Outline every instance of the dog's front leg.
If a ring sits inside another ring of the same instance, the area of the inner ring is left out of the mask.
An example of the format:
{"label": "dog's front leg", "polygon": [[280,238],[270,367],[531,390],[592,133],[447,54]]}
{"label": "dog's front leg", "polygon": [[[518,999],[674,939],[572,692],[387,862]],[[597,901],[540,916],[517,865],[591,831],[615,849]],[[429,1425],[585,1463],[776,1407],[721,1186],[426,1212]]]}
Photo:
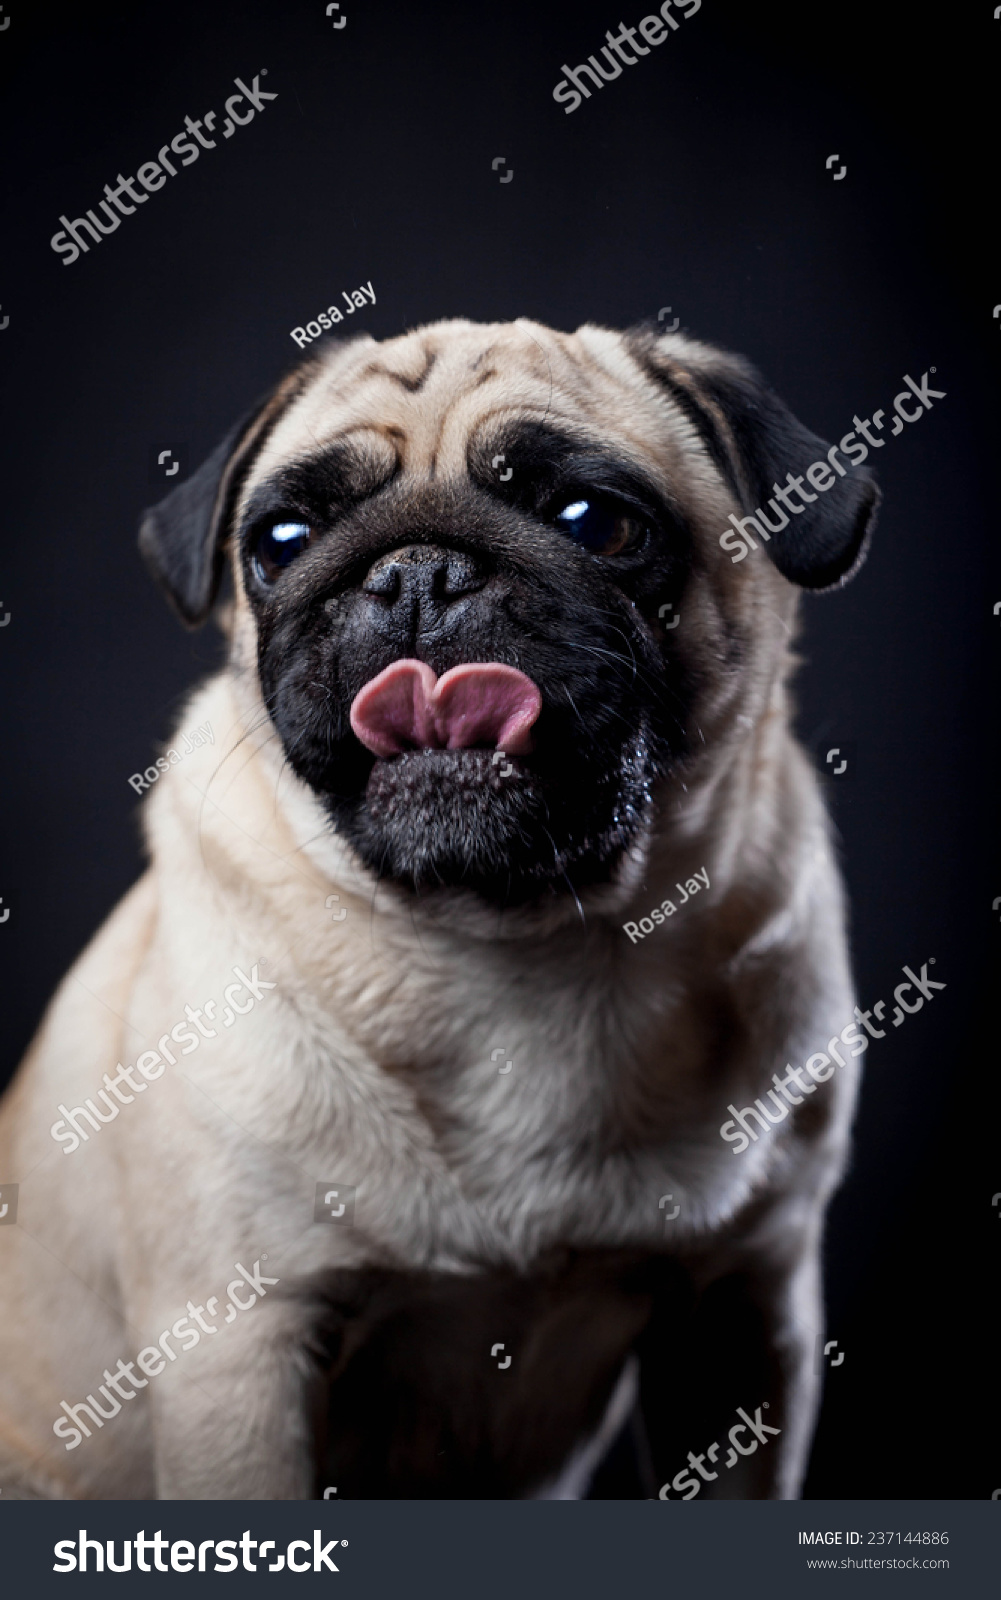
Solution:
{"label": "dog's front leg", "polygon": [[[728,1418],[726,1444],[721,1457],[724,1467],[707,1498],[798,1499],[811,1448],[820,1388],[813,1356],[822,1317],[818,1252],[814,1244],[804,1241],[799,1255],[782,1264],[767,1259],[747,1274],[737,1274],[731,1312],[743,1296],[748,1338],[747,1348],[733,1351],[731,1399],[737,1410]],[[744,1390],[744,1401],[735,1400],[738,1386]]]}
{"label": "dog's front leg", "polygon": [[784,1431],[769,1462],[767,1450],[762,1457],[770,1478],[769,1497],[781,1499],[799,1498],[808,1466],[822,1392],[820,1371],[816,1358],[818,1341],[822,1341],[824,1316],[819,1247],[811,1243],[791,1271],[780,1279],[771,1301],[771,1327],[779,1379],[779,1399]]}
{"label": "dog's front leg", "polygon": [[819,1265],[815,1250],[808,1250],[793,1267],[775,1271],[771,1263],[720,1285],[729,1330],[731,1365],[722,1389],[729,1392],[730,1411],[726,1418],[720,1417],[720,1469],[717,1480],[706,1486],[705,1498],[796,1499],[800,1495],[810,1453],[820,1390],[814,1355],[822,1316],[819,1288]]}
{"label": "dog's front leg", "polygon": [[248,1296],[246,1310],[202,1340],[197,1349],[182,1351],[161,1375],[149,1381],[158,1499],[305,1499],[315,1495],[314,1419],[323,1378],[311,1352],[301,1310],[280,1300],[255,1302]]}
{"label": "dog's front leg", "polygon": [[694,1274],[699,1287],[691,1318],[681,1319],[671,1301],[660,1307],[641,1344],[642,1408],[663,1498],[788,1499],[799,1496],[811,1443],[820,1386],[814,1356],[822,1318],[815,1227],[805,1237],[785,1236],[782,1251],[740,1246]]}

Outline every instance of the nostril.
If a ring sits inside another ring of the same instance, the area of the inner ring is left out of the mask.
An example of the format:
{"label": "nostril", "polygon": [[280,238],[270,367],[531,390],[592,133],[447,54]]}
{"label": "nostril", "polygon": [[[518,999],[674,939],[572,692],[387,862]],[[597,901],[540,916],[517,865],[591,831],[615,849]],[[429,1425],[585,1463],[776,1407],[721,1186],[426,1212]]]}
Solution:
{"label": "nostril", "polygon": [[480,589],[484,586],[486,579],[472,559],[461,555],[452,555],[435,573],[435,593],[446,599],[453,599]]}
{"label": "nostril", "polygon": [[370,569],[361,586],[364,593],[379,598],[393,607],[402,602],[441,609],[462,597],[482,589],[487,581],[487,576],[473,557],[464,552],[429,546],[415,546],[382,558]]}
{"label": "nostril", "polygon": [[472,557],[454,549],[435,569],[435,598],[442,600],[458,600],[464,595],[473,595],[486,584],[486,575]]}
{"label": "nostril", "polygon": [[395,563],[383,564],[369,572],[362,586],[364,592],[394,602],[399,598],[401,586],[401,574],[399,565]]}

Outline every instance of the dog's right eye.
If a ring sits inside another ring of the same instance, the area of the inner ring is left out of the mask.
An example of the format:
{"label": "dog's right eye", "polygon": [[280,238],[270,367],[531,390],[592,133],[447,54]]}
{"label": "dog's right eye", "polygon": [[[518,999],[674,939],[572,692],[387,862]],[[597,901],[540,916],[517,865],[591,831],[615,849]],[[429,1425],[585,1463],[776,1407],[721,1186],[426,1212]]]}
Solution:
{"label": "dog's right eye", "polygon": [[594,555],[613,556],[631,551],[641,545],[647,536],[646,524],[630,513],[630,506],[607,497],[589,495],[573,497],[556,512],[553,521],[560,530],[567,533],[575,543]]}
{"label": "dog's right eye", "polygon": [[262,531],[257,540],[254,552],[254,563],[259,577],[265,582],[270,583],[315,541],[315,530],[303,523],[291,522],[280,522]]}

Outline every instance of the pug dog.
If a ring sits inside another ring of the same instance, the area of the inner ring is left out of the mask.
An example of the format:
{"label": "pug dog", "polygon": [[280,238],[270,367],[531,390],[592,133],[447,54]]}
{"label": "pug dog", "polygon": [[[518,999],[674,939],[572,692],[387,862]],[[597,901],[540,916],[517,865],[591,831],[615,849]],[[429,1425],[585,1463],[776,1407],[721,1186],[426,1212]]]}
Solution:
{"label": "pug dog", "polygon": [[210,724],[215,738],[168,762],[141,804],[150,864],[63,981],[2,1107],[0,1178],[19,1187],[16,1223],[0,1228],[0,1485],[6,1498],[534,1497],[793,1498],[800,1492],[817,1404],[823,1211],[844,1164],[861,1052],[837,1047],[854,1010],[841,887],[817,776],[791,732],[789,690],[799,589],[837,589],[862,563],[878,499],[873,480],[802,426],[745,361],[679,334],[449,320],[385,341],[332,342],[293,371],[141,525],[141,552],[185,625],[207,620],[228,569],[226,666],[193,695],[178,730]]}

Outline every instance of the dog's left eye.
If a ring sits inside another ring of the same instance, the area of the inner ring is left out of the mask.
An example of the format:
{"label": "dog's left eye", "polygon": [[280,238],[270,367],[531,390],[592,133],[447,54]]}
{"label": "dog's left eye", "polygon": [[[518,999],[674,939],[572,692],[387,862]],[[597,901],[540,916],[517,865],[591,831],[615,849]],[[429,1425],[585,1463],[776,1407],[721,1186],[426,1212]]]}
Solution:
{"label": "dog's left eye", "polygon": [[315,538],[315,532],[309,525],[293,522],[280,522],[262,531],[257,540],[254,555],[254,559],[258,574],[265,582],[271,582],[305,550],[312,544]]}
{"label": "dog's left eye", "polygon": [[613,556],[635,548],[642,542],[646,532],[646,525],[620,504],[591,497],[578,497],[570,501],[557,511],[553,519],[557,527],[566,532],[578,545],[596,555]]}

